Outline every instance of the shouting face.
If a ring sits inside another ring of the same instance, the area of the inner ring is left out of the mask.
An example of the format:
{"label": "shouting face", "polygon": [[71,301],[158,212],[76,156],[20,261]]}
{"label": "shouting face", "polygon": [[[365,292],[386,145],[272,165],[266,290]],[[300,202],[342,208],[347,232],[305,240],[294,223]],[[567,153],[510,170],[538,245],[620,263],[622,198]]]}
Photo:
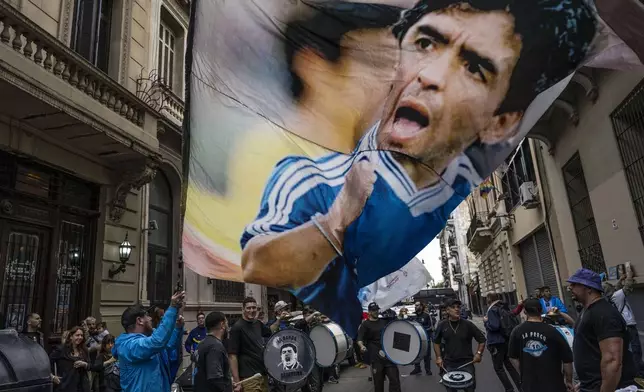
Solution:
{"label": "shouting face", "polygon": [[294,347],[290,345],[285,345],[281,350],[281,357],[282,361],[286,366],[290,367],[294,365],[297,361],[297,352],[296,352]]}
{"label": "shouting face", "polygon": [[378,137],[380,147],[401,153],[440,170],[453,158],[463,152],[465,148],[479,138],[484,142],[495,143],[504,140],[516,127],[520,118],[516,113],[496,115],[496,111],[504,99],[509,87],[509,81],[521,51],[521,40],[514,32],[514,18],[508,13],[499,11],[485,12],[474,10],[465,4],[425,15],[407,31],[401,42],[400,60],[395,81]]}

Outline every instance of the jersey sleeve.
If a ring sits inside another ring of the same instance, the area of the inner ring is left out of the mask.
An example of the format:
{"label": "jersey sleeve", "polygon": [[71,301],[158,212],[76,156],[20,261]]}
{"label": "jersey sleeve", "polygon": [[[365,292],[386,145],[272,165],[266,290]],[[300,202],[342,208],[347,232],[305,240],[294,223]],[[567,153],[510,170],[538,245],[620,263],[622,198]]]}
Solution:
{"label": "jersey sleeve", "polygon": [[265,186],[257,215],[254,221],[246,226],[241,238],[241,248],[244,249],[247,243],[254,237],[260,235],[280,233],[293,229],[309,221],[311,217],[317,213],[325,213],[329,210],[326,201],[332,202],[324,191],[320,179],[325,175],[316,165],[315,161],[302,157],[286,157],[276,165]]}
{"label": "jersey sleeve", "polygon": [[556,344],[557,344],[558,350],[561,356],[561,360],[564,364],[573,363],[573,355],[572,350],[567,341],[564,337],[559,331],[555,331],[552,335],[554,336]]}

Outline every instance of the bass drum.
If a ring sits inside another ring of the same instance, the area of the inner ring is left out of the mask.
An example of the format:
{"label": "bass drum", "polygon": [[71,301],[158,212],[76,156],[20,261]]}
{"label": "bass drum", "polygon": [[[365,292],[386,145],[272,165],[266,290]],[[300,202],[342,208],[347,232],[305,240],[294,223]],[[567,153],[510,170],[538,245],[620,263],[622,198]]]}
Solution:
{"label": "bass drum", "polygon": [[333,366],[340,363],[346,358],[351,346],[347,336],[339,325],[330,321],[329,323],[320,324],[312,328],[309,336],[315,345],[316,357],[316,362],[319,366],[324,368]]}
{"label": "bass drum", "polygon": [[429,349],[429,339],[427,334],[422,325],[414,321],[404,320],[396,320],[389,323],[382,332],[382,348],[387,358],[396,365],[407,365],[419,363],[427,353]]}
{"label": "bass drum", "polygon": [[572,349],[574,337],[574,332],[572,328],[565,326],[558,325],[554,327],[564,336],[564,337],[568,343],[571,348]]}
{"label": "bass drum", "polygon": [[270,377],[277,383],[287,386],[293,386],[303,384],[314,369],[316,355],[315,346],[309,337],[304,333],[298,330],[292,329],[286,329],[273,334],[265,346],[263,354],[264,364]]}

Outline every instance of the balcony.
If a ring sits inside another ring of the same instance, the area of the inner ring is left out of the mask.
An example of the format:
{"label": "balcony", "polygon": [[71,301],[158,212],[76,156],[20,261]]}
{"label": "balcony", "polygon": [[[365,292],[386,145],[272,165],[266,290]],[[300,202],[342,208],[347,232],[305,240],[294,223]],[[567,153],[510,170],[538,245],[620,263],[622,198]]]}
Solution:
{"label": "balcony", "polygon": [[468,248],[473,252],[477,254],[482,254],[492,242],[493,238],[493,233],[491,229],[488,225],[487,213],[476,213],[471,220],[470,227],[468,228],[467,235]]}
{"label": "balcony", "polygon": [[452,269],[452,274],[455,280],[460,280],[462,281],[464,276],[461,268],[460,264],[455,263],[451,265]]}
{"label": "balcony", "polygon": [[159,147],[157,131],[160,113],[83,58],[4,1],[0,1],[0,84],[0,120],[48,139],[70,151],[84,155],[108,167],[121,168],[125,163],[147,158],[157,159]]}
{"label": "balcony", "polygon": [[175,126],[180,130],[183,121],[184,113],[184,103],[182,99],[175,94],[159,76],[157,71],[153,70],[147,75],[142,75],[137,79],[136,86],[137,84],[136,96],[149,106],[154,109],[162,115]]}
{"label": "balcony", "polygon": [[452,232],[447,232],[449,233],[448,238],[448,245],[450,252],[458,252],[458,248],[455,236],[456,235]]}

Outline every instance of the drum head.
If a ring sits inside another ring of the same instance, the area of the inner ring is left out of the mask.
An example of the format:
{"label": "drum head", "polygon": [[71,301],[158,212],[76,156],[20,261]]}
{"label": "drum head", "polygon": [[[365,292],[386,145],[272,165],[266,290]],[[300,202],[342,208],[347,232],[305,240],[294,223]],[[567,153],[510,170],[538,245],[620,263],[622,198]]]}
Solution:
{"label": "drum head", "polygon": [[269,374],[277,381],[282,384],[296,384],[307,378],[313,369],[315,364],[316,353],[314,345],[308,336],[299,330],[288,329],[277,332],[270,338],[264,350],[264,363]]}
{"label": "drum head", "polygon": [[473,382],[473,376],[467,372],[459,371],[446,372],[443,376],[443,381],[444,385],[454,387],[462,387],[462,388],[470,386]]}
{"label": "drum head", "polygon": [[318,325],[311,329],[311,331],[309,335],[315,346],[316,354],[316,361],[319,366],[324,367],[328,367],[332,366],[338,362],[338,355],[342,351],[345,357],[349,346],[346,335],[340,326],[334,323],[328,323],[324,324]]}
{"label": "drum head", "polygon": [[397,320],[388,324],[383,332],[382,339],[383,350],[388,358],[397,365],[406,365],[411,364],[417,361],[422,349],[422,342],[419,330],[416,327],[413,322],[402,320]]}

